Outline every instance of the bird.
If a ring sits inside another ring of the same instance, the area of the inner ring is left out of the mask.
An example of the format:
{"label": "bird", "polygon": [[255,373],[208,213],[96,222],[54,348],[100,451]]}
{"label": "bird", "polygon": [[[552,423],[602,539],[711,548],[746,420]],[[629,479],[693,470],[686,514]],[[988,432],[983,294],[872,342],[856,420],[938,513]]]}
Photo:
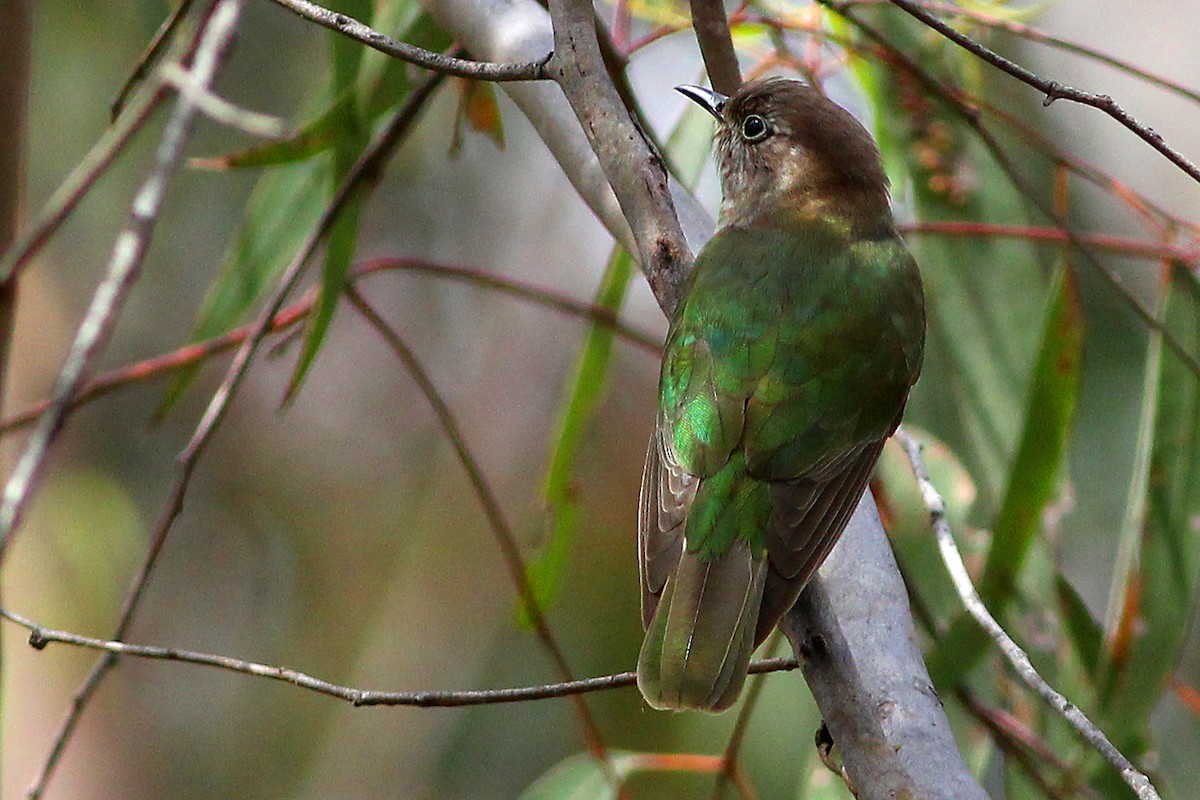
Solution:
{"label": "bird", "polygon": [[715,151],[723,197],[717,231],[698,254],[670,323],[660,373],[657,415],[642,478],[637,522],[643,637],[636,682],[647,704],[660,710],[721,712],[735,703],[743,686],[753,651],[775,627],[833,548],[865,490],[886,439],[896,430],[924,359],[925,299],[918,268],[895,226],[884,165],[877,144],[855,117],[809,84],[781,76],[747,81],[729,96],[695,85],[675,88],[716,117]]}

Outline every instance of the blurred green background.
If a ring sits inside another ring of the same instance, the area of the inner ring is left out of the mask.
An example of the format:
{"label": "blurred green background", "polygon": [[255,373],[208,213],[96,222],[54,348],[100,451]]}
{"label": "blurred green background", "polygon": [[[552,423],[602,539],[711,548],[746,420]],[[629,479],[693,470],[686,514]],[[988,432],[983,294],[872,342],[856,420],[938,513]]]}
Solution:
{"label": "blurred green background", "polygon": [[[518,624],[512,584],[465,475],[420,392],[362,318],[343,306],[298,396],[281,408],[302,342],[259,360],[201,465],[129,638],[293,667],[334,682],[375,689],[462,689],[529,685],[557,679],[534,635]],[[293,687],[187,665],[125,659],[92,702],[47,797],[513,798],[554,764],[584,748],[569,700],[464,709],[355,708]],[[504,147],[472,131],[449,153],[461,91],[454,81],[443,87],[362,212],[355,259],[402,255],[468,266],[590,300],[601,280],[612,246],[521,115],[501,93]],[[224,369],[212,363],[162,423],[151,425],[164,384],[144,384],[85,407],[70,419],[34,508],[3,568],[3,604],[51,626],[106,638],[162,506],[175,459]],[[443,393],[528,554],[536,553],[551,529],[541,485],[587,324],[480,288],[405,273],[379,273],[358,286],[411,343]],[[938,341],[907,421],[952,446],[940,476],[973,567],[978,567],[1024,425],[1025,398],[1059,261],[1053,249],[921,237]],[[1040,604],[1063,575],[1096,620],[1104,621],[1130,498],[1140,496],[1135,465],[1149,337],[1142,323],[1089,270],[1079,267],[1086,335],[1073,434],[1030,560],[1008,618],[1089,714],[1103,683],[1079,677],[1059,613]],[[617,341],[602,399],[584,430],[570,490],[581,516],[548,617],[579,677],[632,669],[640,640],[634,530],[642,457],[652,421],[657,365],[652,355]],[[37,210],[108,125],[108,106],[169,7],[159,0],[94,3],[41,0],[34,5],[27,209]],[[246,216],[259,171],[183,169],[174,180],[148,261],[101,366],[109,369],[181,346]],[[45,398],[156,142],[161,113],[84,202],[23,278],[8,411]],[[327,104],[331,35],[261,0],[248,0],[234,50],[217,86],[230,99],[301,125]],[[1033,91],[966,65],[959,76],[1057,141],[1187,220],[1200,218],[1200,189],[1154,152],[1098,113],[1059,102],[1044,114]],[[35,653],[17,627],[3,627],[3,798],[22,798],[94,654],[57,645]],[[1038,26],[1200,87],[1200,7],[1184,0],[1150,3],[1064,0],[1036,18]],[[811,753],[818,716],[798,672],[769,679],[744,746],[744,767],[762,798],[849,796]],[[1196,105],[1069,54],[999,37],[989,41],[1047,76],[1113,96],[1185,153],[1200,154]],[[652,713],[632,688],[588,697],[609,746],[631,751],[720,753],[734,718]],[[1176,693],[1154,691],[1148,739],[1130,721],[1127,740],[1170,797],[1187,798],[1200,752],[1200,723]],[[665,138],[684,107],[669,87],[698,79],[700,61],[687,31],[635,54],[629,74],[653,126]],[[967,685],[1044,732],[1083,777],[1097,768],[987,657]],[[903,467],[889,462],[887,486],[896,486],[897,539],[908,579],[944,584],[919,518],[903,496]],[[1082,229],[1145,239],[1140,223],[1111,197],[1079,183],[1071,188],[1071,218]],[[982,218],[1014,224],[1024,212],[981,153],[971,150],[966,174]],[[955,705],[964,751],[997,796],[1032,797]],[[711,776],[655,773],[632,778],[634,797],[708,797]],[[634,277],[621,317],[658,337],[666,325],[642,279]],[[1154,303],[1161,285],[1159,264],[1106,258],[1143,302]],[[1180,632],[1164,668],[1190,686],[1200,685],[1198,637]],[[247,146],[245,136],[202,121],[187,154],[206,157]],[[915,180],[896,186],[901,217],[928,220],[947,210]],[[887,124],[889,110],[861,80],[833,79],[830,91]],[[1043,191],[1051,183],[1047,159],[1033,156],[1020,164]],[[899,164],[911,142],[898,130],[880,139]],[[1008,268],[955,286],[949,263],[962,271]],[[700,177],[700,194],[716,208],[711,166]],[[633,11],[660,19],[679,9],[654,3]],[[949,621],[944,592],[929,590],[934,611]],[[1194,592],[1185,591],[1177,625],[1189,622]],[[3,450],[10,465],[21,435],[8,435]],[[753,56],[762,38],[747,30],[744,43]],[[798,5],[771,5],[775,14],[801,13]]]}

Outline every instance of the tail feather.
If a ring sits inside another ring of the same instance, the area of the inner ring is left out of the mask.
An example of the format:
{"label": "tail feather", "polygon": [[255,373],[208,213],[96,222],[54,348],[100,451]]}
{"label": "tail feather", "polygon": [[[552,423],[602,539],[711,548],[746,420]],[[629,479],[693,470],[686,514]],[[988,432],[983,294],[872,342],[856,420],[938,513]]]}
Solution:
{"label": "tail feather", "polygon": [[710,560],[695,552],[683,551],[673,575],[668,580],[645,637],[638,663],[638,685],[647,702],[657,709],[723,711],[734,703],[740,693],[755,644],[754,637],[767,569],[765,555],[755,558],[747,544],[736,541],[724,555]]}

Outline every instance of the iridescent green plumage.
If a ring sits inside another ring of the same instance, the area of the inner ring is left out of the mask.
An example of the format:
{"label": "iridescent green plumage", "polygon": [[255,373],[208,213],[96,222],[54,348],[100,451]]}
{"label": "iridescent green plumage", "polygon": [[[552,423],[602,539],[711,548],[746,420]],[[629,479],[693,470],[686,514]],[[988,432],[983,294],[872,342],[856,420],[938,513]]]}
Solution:
{"label": "iridescent green plumage", "polygon": [[[722,127],[718,135],[726,200],[720,230],[702,251],[669,332],[661,373],[659,414],[644,473],[639,533],[646,637],[639,660],[639,686],[651,706],[721,710],[737,699],[753,648],[767,635],[829,552],[861,496],[884,441],[895,428],[921,364],[924,330],[923,302],[917,269],[893,227],[878,155],[865,131],[844,110],[797,82],[771,79],[746,85],[719,111]],[[768,134],[747,142],[746,117],[757,116],[768,124]]]}

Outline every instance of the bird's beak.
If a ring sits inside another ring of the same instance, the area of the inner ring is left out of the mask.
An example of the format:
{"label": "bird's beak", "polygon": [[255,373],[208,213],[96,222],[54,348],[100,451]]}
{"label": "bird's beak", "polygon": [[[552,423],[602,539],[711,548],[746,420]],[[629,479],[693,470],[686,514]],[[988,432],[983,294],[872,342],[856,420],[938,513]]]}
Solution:
{"label": "bird's beak", "polygon": [[675,90],[694,101],[711,114],[720,122],[724,122],[723,111],[729,98],[725,95],[703,87],[692,85],[675,86]]}

